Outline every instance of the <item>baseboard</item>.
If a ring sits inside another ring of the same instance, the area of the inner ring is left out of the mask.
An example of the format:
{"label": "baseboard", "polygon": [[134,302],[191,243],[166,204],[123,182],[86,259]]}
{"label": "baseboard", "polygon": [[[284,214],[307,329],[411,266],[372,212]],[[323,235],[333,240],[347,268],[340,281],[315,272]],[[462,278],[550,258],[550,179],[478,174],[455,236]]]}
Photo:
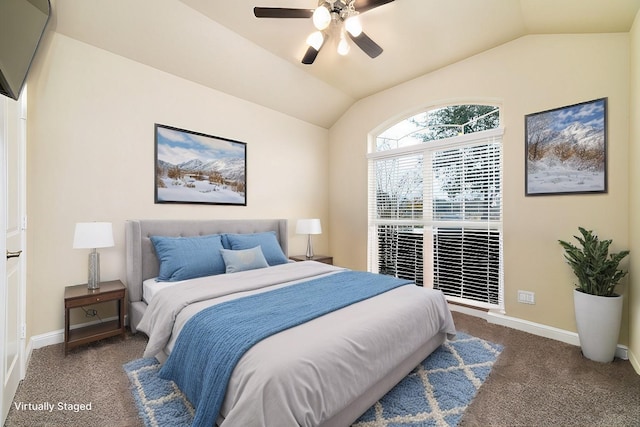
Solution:
{"label": "baseboard", "polygon": [[640,361],[633,352],[628,352],[629,358],[629,360],[635,371],[640,375]]}
{"label": "baseboard", "polygon": [[[573,345],[580,346],[579,338],[577,333],[521,319],[508,316],[501,313],[489,311],[485,311],[468,307],[449,304],[450,310],[459,312],[484,319],[488,322],[533,334],[539,336],[552,339]],[[628,347],[618,343],[616,350],[615,357],[625,360],[629,360],[629,354]]]}
{"label": "baseboard", "polygon": [[53,331],[42,334],[36,335],[31,337],[29,347],[33,350],[41,348],[51,345],[58,344],[64,342],[64,328],[59,330]]}

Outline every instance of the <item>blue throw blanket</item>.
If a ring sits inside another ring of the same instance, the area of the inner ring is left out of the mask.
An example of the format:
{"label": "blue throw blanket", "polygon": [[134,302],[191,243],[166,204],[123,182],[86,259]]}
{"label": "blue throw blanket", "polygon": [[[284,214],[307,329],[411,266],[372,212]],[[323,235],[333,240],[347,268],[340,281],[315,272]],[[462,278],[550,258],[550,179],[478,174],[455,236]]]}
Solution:
{"label": "blue throw blanket", "polygon": [[203,310],[191,318],[184,326],[169,357],[160,371],[160,377],[174,381],[186,395],[196,409],[193,425],[210,427],[215,424],[225,396],[227,385],[233,370],[244,353],[261,340],[279,332],[298,325],[328,313],[412,282],[388,276],[362,272],[346,271],[279,289],[222,303]]}

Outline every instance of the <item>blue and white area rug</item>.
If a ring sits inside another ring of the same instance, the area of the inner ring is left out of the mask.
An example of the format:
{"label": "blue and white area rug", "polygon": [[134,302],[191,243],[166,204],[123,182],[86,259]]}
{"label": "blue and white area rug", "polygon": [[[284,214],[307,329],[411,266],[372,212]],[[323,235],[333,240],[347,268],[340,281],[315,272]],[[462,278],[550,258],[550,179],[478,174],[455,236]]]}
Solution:
{"label": "blue and white area rug", "polygon": [[[447,426],[457,426],[465,410],[489,374],[495,361],[502,350],[502,346],[459,332],[455,340],[446,342],[434,352],[354,423],[352,427]],[[124,368],[131,382],[133,395],[140,415],[146,426],[190,426],[194,412],[193,407],[173,382],[159,378],[158,373],[160,366],[155,358],[143,358],[125,364]]]}

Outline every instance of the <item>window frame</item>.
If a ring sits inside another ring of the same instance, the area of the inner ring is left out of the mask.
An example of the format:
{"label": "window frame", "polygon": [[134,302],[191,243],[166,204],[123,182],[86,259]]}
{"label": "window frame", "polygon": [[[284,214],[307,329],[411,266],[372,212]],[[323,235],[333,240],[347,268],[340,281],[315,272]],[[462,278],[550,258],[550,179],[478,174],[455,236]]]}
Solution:
{"label": "window frame", "polygon": [[[379,151],[375,151],[377,145],[374,140],[370,147],[374,151],[367,154],[368,166],[368,257],[367,262],[369,271],[378,273],[378,253],[379,249],[378,232],[378,226],[383,225],[410,226],[423,227],[423,271],[424,277],[423,287],[433,287],[433,274],[426,273],[433,270],[434,263],[433,250],[426,250],[433,247],[433,232],[428,232],[435,227],[466,227],[496,230],[499,234],[498,304],[493,304],[447,295],[447,300],[482,308],[504,310],[504,261],[503,238],[503,202],[502,197],[504,184],[503,177],[503,141],[504,127],[499,126],[493,129],[466,134],[444,139],[431,140],[424,143]],[[436,220],[432,219],[433,211],[433,199],[429,193],[427,184],[423,182],[423,214],[421,218],[404,219],[384,218],[377,218],[375,162],[381,160],[397,158],[414,155],[422,155],[424,159],[422,175],[425,180],[430,170],[433,152],[490,143],[491,139],[500,143],[500,168],[499,175],[501,200],[499,220],[490,219],[477,221],[467,220]]]}

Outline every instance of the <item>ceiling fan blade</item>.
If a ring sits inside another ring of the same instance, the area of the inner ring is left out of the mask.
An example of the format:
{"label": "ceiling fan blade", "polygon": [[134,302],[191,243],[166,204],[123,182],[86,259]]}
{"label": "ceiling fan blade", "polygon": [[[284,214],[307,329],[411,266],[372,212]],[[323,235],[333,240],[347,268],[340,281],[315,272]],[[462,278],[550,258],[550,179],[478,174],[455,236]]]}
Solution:
{"label": "ceiling fan blade", "polygon": [[313,10],[309,9],[280,8],[270,7],[254,7],[254,13],[255,17],[260,18],[310,18],[313,14]]}
{"label": "ceiling fan blade", "polygon": [[369,37],[363,32],[359,36],[355,37],[347,32],[356,45],[358,45],[366,54],[372,58],[375,58],[380,55],[383,51],[383,49]]}
{"label": "ceiling fan blade", "polygon": [[372,9],[394,1],[395,0],[356,0],[354,5],[356,10],[361,13],[365,12]]}
{"label": "ceiling fan blade", "polygon": [[320,50],[316,50],[313,46],[309,46],[301,62],[306,65],[312,65],[315,60]]}

